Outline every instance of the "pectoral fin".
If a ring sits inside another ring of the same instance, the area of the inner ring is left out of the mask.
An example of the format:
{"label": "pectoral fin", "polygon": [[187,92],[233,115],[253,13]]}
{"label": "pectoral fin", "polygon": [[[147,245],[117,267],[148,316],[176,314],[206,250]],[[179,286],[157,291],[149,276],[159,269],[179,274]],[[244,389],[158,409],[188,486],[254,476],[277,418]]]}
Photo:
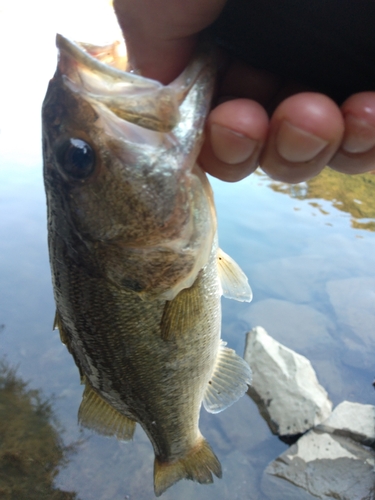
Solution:
{"label": "pectoral fin", "polygon": [[102,435],[109,436],[115,436],[119,439],[124,440],[128,440],[132,439],[136,426],[136,422],[121,414],[101,398],[91,387],[86,380],[82,400],[78,414],[78,420],[81,425]]}
{"label": "pectoral fin", "polygon": [[192,287],[183,290],[172,300],[165,303],[163,314],[160,325],[162,338],[165,340],[172,340],[182,334],[189,334],[189,330],[196,325],[201,315],[205,313],[205,307],[202,298],[199,294],[199,281],[201,277],[199,274],[196,280]]}
{"label": "pectoral fin", "polygon": [[72,353],[69,337],[68,336],[64,329],[62,321],[58,311],[56,309],[55,316],[53,326],[53,330],[59,329],[59,333],[61,342],[65,345],[70,353]]}
{"label": "pectoral fin", "polygon": [[226,343],[221,341],[219,352],[213,372],[204,396],[203,403],[206,410],[211,413],[217,413],[224,410],[238,400],[247,390],[251,382],[251,370],[248,364],[231,349],[225,347]]}
{"label": "pectoral fin", "polygon": [[220,249],[218,249],[218,271],[224,297],[244,302],[250,302],[252,299],[252,292],[246,276],[236,262],[228,255]]}

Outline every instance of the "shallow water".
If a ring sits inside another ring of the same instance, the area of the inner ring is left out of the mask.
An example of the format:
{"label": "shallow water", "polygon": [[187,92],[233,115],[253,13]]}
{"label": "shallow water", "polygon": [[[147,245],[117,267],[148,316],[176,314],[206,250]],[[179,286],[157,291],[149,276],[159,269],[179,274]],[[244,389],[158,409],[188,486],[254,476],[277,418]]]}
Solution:
{"label": "shallow water", "polygon": [[[372,330],[375,318],[375,232],[354,227],[351,214],[334,208],[331,201],[316,198],[311,205],[311,199],[299,199],[279,190],[287,186],[275,185],[264,175],[254,175],[241,183],[229,185],[213,180],[219,218],[219,233],[222,248],[236,259],[249,277],[254,293],[253,304],[243,304],[223,299],[223,337],[239,354],[243,352],[246,331],[257,325],[263,326],[273,337],[309,358],[317,372],[320,383],[326,388],[334,405],[345,399],[365,403],[374,403],[373,391],[375,340]],[[0,335],[1,357],[6,356],[8,365],[17,368],[17,378],[30,382],[28,388],[41,391],[41,397],[48,399],[54,395],[52,406],[64,448],[74,444],[73,451],[64,451],[66,466],[54,464],[49,481],[62,491],[76,492],[80,500],[143,499],[153,498],[152,487],[153,452],[147,438],[138,427],[133,443],[123,443],[79,430],[76,416],[82,393],[77,368],[52,327],[54,311],[46,242],[45,204],[41,171],[41,159],[30,165],[8,160],[1,167],[0,321],[5,327]],[[250,398],[246,396],[222,414],[211,415],[202,411],[201,429],[222,462],[225,477],[210,486],[202,486],[188,482],[181,482],[163,494],[166,499],[187,498],[267,498],[261,488],[262,475],[266,465],[288,447],[272,435]],[[42,423],[30,428],[25,412],[23,433],[39,432],[43,440]],[[19,430],[11,447],[20,453],[34,453],[20,448]],[[29,498],[35,482],[25,483],[25,498]],[[12,419],[12,413],[2,409],[2,419]]]}
{"label": "shallow water", "polygon": [[[0,324],[4,325],[0,334],[0,498],[17,499],[143,500],[154,498],[152,485],[153,451],[147,438],[138,425],[133,442],[124,443],[79,429],[77,413],[83,391],[74,362],[52,328],[54,310],[46,241],[46,213],[40,152],[39,109],[48,79],[53,74],[54,52],[45,54],[45,64],[36,63],[30,95],[25,94],[25,81],[19,81],[25,69],[16,64],[14,82],[6,82],[6,92],[1,92],[0,136]],[[225,184],[212,179],[219,218],[219,235],[222,248],[239,263],[249,278],[254,294],[251,305],[223,299],[223,337],[239,354],[243,353],[246,331],[260,324],[276,339],[310,359],[321,383],[335,405],[344,400],[375,404],[373,391],[375,344],[375,242],[373,200],[375,177],[370,174],[351,178],[328,171],[310,183],[292,187],[270,181],[265,175],[254,175],[238,184]],[[223,478],[206,487],[184,480],[167,491],[162,499],[280,499],[278,488],[262,476],[266,465],[287,448],[268,428],[251,399],[246,396],[224,412],[214,416],[202,411],[200,428],[223,464]],[[296,488],[296,498],[310,498]],[[53,44],[52,30],[49,26],[48,41]]]}

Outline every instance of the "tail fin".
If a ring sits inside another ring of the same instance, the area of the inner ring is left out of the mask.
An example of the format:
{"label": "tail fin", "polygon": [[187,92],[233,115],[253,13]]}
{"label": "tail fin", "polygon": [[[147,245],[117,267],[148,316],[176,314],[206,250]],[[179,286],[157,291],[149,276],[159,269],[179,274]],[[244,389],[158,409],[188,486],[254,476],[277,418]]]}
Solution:
{"label": "tail fin", "polygon": [[202,484],[209,484],[213,482],[212,472],[220,479],[222,476],[221,464],[206,440],[202,437],[199,442],[185,457],[173,462],[161,462],[156,456],[154,466],[154,485],[155,495],[159,496],[167,489],[175,483],[182,479],[188,479],[196,481]]}

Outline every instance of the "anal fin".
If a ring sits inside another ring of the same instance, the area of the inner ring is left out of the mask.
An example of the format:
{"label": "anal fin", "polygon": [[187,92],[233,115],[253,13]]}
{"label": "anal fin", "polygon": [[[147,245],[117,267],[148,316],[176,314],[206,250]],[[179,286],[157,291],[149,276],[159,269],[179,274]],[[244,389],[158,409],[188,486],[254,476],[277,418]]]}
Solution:
{"label": "anal fin", "polygon": [[115,436],[119,439],[124,440],[131,440],[134,434],[136,422],[123,415],[113,408],[96,393],[85,380],[85,387],[82,399],[78,414],[78,420],[81,425],[102,435],[109,436]]}
{"label": "anal fin", "polygon": [[234,350],[227,348],[225,342],[221,341],[219,352],[214,369],[203,399],[203,404],[206,410],[211,413],[217,413],[225,409],[230,406],[245,394],[251,382],[251,370],[246,361],[236,354]]}
{"label": "anal fin", "polygon": [[216,475],[218,478],[222,478],[222,471],[220,463],[207,441],[202,436],[198,444],[184,457],[173,462],[163,462],[155,458],[154,469],[154,487],[155,495],[159,496],[168,488],[177,482],[182,479],[189,479],[202,484],[211,484],[213,481],[212,473]]}
{"label": "anal fin", "polygon": [[234,299],[243,302],[250,302],[252,299],[252,292],[247,277],[235,261],[228,255],[219,248],[217,257],[218,259],[218,268],[219,278],[221,283],[223,296],[227,298]]}

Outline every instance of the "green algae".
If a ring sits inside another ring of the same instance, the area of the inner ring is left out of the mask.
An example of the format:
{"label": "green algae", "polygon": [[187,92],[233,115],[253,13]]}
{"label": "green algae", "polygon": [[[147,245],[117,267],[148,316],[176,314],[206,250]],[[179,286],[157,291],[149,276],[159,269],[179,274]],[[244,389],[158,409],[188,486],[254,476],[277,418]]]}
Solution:
{"label": "green algae", "polygon": [[75,451],[75,445],[69,446],[64,445],[61,436],[62,431],[54,414],[51,402],[43,397],[40,391],[28,388],[28,384],[18,377],[15,370],[2,358],[0,362],[0,499],[5,500],[78,500],[76,493],[63,491],[54,487],[54,479],[58,473],[60,468],[67,465],[70,454]]}

